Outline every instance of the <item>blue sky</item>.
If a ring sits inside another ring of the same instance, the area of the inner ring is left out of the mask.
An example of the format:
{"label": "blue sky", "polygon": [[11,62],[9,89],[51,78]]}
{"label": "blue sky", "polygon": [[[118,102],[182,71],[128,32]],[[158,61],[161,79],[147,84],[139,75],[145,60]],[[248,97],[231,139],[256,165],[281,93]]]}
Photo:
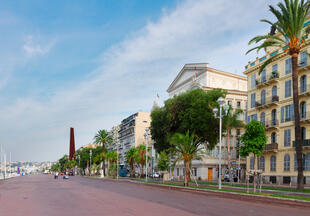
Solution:
{"label": "blue sky", "polygon": [[255,58],[255,54],[245,56],[248,40],[255,35],[267,32],[269,27],[258,21],[263,18],[269,18],[267,3],[275,3],[275,0],[236,0],[232,1],[222,0],[169,0],[146,1],[139,0],[56,1],[28,0],[30,1],[1,1],[0,12],[0,142],[7,152],[12,152],[13,160],[56,160],[69,150],[69,129],[72,125],[76,131],[76,147],[91,142],[96,131],[103,128],[108,129],[117,124],[125,117],[140,110],[149,111],[158,92],[162,100],[167,98],[166,90],[184,64],[194,62],[208,62],[211,67],[242,75],[244,65]]}

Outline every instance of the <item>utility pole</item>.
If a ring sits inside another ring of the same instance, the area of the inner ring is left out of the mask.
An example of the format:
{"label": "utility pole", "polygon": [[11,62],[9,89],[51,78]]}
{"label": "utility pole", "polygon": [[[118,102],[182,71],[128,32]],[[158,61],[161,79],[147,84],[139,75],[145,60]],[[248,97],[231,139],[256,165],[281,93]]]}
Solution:
{"label": "utility pole", "polygon": [[4,180],[6,177],[6,154],[4,154]]}

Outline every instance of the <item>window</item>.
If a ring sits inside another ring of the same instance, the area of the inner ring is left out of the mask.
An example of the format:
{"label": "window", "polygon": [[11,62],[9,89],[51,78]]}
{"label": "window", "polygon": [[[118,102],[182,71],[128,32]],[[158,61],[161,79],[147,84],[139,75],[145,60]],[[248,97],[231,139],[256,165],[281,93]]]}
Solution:
{"label": "window", "polygon": [[277,125],[277,113],[276,109],[273,109],[271,113],[271,124],[273,125]]}
{"label": "window", "polygon": [[290,146],[291,142],[291,129],[288,129],[284,130],[284,146]]}
{"label": "window", "polygon": [[256,84],[256,74],[252,74],[251,77],[251,88],[255,88]]}
{"label": "window", "polygon": [[300,93],[305,93],[307,90],[307,77],[308,76],[304,75],[300,77]]}
{"label": "window", "polygon": [[291,58],[290,58],[286,60],[285,63],[285,74],[290,74],[292,71],[292,63]]}
{"label": "window", "polygon": [[192,175],[197,176],[197,168],[193,168],[192,171]]}
{"label": "window", "polygon": [[310,171],[310,152],[309,152],[305,155],[304,160],[305,158],[304,163],[304,170],[306,171]]}
{"label": "window", "polygon": [[257,114],[254,114],[250,116],[251,118],[251,122],[253,120],[257,120]]}
{"label": "window", "polygon": [[178,177],[180,173],[179,172],[179,168],[177,168],[177,175]]}
{"label": "window", "polygon": [[260,120],[263,126],[264,124],[265,126],[265,114],[263,111],[260,115]]}
{"label": "window", "polygon": [[298,66],[302,67],[306,65],[307,65],[307,53],[306,52],[302,52],[300,58],[300,65]]}
{"label": "window", "polygon": [[306,140],[306,128],[305,127],[301,127],[301,136],[302,140]]}
{"label": "window", "polygon": [[272,89],[272,97],[278,96],[277,95],[277,86],[273,86]]}
{"label": "window", "polygon": [[261,156],[259,160],[259,168],[260,170],[265,171],[265,157],[263,156]]}
{"label": "window", "polygon": [[267,91],[263,90],[261,92],[261,105],[264,105],[266,102],[266,92]]}
{"label": "window", "polygon": [[277,143],[277,139],[276,134],[274,131],[271,135],[271,144],[273,144]]}
{"label": "window", "polygon": [[251,157],[250,160],[250,169],[253,170],[254,170],[254,157]]}
{"label": "window", "polygon": [[263,70],[261,74],[261,81],[262,83],[266,82],[266,70]]}
{"label": "window", "polygon": [[237,101],[237,108],[239,108],[240,110],[241,106],[241,102],[239,101]]}
{"label": "window", "polygon": [[270,159],[270,171],[276,171],[276,156],[274,155],[272,155]]}
{"label": "window", "polygon": [[272,72],[277,72],[278,70],[278,65],[276,64],[272,66]]}
{"label": "window", "polygon": [[286,82],[285,80],[285,98],[286,98],[291,96],[291,80],[287,80]]}
{"label": "window", "polygon": [[292,121],[294,118],[294,108],[293,104],[292,104],[285,106],[281,107],[281,122],[283,122]]}
{"label": "window", "polygon": [[300,103],[300,118],[301,120],[306,119],[306,102],[304,101]]}
{"label": "window", "polygon": [[239,137],[241,133],[239,128],[238,130],[237,128],[237,132],[236,132]]}
{"label": "window", "polygon": [[257,94],[253,93],[251,95],[251,108],[254,108],[255,107],[256,99],[256,95]]}
{"label": "window", "polygon": [[297,171],[298,166],[297,163],[297,157],[295,153],[294,156],[294,171]]}
{"label": "window", "polygon": [[290,155],[288,154],[287,153],[284,157],[284,171],[290,171]]}

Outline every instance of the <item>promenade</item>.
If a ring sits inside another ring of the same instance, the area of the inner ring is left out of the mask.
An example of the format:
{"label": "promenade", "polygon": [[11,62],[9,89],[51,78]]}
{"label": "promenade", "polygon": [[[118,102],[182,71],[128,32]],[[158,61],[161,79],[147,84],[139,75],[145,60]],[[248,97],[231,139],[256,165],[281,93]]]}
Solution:
{"label": "promenade", "polygon": [[293,205],[282,205],[278,203],[258,201],[254,202],[249,200],[223,197],[215,195],[211,193],[200,194],[194,193],[155,187],[122,181],[105,180],[92,178],[78,177],[71,177],[67,180],[60,179],[54,180],[52,175],[36,175],[13,178],[5,181],[0,181],[0,215],[11,216],[20,216],[24,215],[39,216],[51,216],[72,215],[76,216],[117,215],[176,215],[180,216],[195,215],[208,215],[212,216],[233,215],[241,216],[246,215],[256,216],[261,215],[279,215],[283,216],[300,215],[309,215],[310,207],[296,207]]}

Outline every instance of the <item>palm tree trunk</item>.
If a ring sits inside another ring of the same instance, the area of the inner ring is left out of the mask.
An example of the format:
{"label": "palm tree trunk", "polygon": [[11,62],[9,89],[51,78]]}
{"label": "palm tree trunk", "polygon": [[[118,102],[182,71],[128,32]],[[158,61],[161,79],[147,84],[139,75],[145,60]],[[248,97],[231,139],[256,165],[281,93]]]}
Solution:
{"label": "palm tree trunk", "polygon": [[184,186],[189,186],[190,176],[190,162],[188,161],[184,161],[185,169],[185,175],[184,182]]}
{"label": "palm tree trunk", "polygon": [[293,95],[294,111],[295,131],[295,139],[296,147],[295,147],[297,159],[298,168],[297,185],[297,189],[299,190],[303,190],[304,188],[304,181],[303,168],[302,149],[300,121],[299,109],[299,105],[298,80],[298,53],[293,53],[292,56],[292,71],[293,91]]}
{"label": "palm tree trunk", "polygon": [[229,179],[230,183],[232,182],[231,173],[231,162],[230,147],[230,141],[229,143],[230,139],[229,129],[228,127],[226,132],[227,136],[227,140],[226,138],[227,142],[227,153],[228,167]]}
{"label": "palm tree trunk", "polygon": [[256,193],[256,179],[257,171],[256,173],[257,168],[256,159],[256,155],[254,155],[254,176],[253,183],[254,193]]}
{"label": "palm tree trunk", "polygon": [[105,142],[106,141],[102,140],[102,146],[103,154],[102,158],[103,162],[103,171],[104,177],[106,175],[105,168]]}

